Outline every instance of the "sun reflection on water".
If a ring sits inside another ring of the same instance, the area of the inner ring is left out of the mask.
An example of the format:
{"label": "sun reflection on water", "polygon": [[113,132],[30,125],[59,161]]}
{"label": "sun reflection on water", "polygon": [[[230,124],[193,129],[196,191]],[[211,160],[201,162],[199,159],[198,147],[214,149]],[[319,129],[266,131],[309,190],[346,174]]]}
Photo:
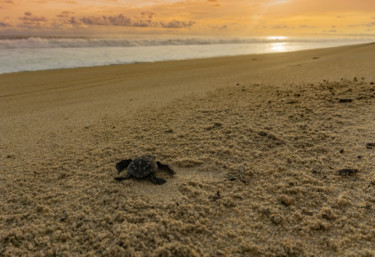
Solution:
{"label": "sun reflection on water", "polygon": [[271,45],[271,49],[269,49],[273,52],[283,52],[288,51],[288,44],[285,42],[278,42],[276,43],[272,43]]}
{"label": "sun reflection on water", "polygon": [[288,41],[288,37],[284,36],[269,36],[265,38],[269,41],[268,48],[270,53],[271,52],[284,52],[291,51],[291,45]]}

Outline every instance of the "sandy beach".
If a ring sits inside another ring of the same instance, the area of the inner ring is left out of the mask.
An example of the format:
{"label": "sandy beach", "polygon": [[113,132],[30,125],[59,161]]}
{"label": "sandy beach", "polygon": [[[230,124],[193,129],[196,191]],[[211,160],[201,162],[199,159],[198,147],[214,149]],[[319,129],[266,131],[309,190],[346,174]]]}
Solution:
{"label": "sandy beach", "polygon": [[[368,44],[295,52],[177,61],[15,73],[0,75],[0,256],[364,256],[375,256],[375,44]],[[171,165],[177,173],[173,176],[158,170],[157,175],[168,181],[163,185],[154,185],[148,180],[129,179],[120,182],[113,180],[117,173],[115,166],[118,161],[147,153],[153,154],[162,162]],[[354,174],[339,173],[342,169],[359,170]]]}

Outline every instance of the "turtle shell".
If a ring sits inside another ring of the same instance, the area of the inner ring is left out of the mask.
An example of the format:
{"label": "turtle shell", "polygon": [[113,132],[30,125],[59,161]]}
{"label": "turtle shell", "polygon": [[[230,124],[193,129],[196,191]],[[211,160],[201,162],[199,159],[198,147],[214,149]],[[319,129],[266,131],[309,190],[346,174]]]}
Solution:
{"label": "turtle shell", "polygon": [[151,155],[143,155],[143,156],[133,159],[131,163],[129,165],[127,169],[130,174],[136,178],[140,179],[145,177],[155,172],[158,168],[157,164],[155,160],[155,157]]}

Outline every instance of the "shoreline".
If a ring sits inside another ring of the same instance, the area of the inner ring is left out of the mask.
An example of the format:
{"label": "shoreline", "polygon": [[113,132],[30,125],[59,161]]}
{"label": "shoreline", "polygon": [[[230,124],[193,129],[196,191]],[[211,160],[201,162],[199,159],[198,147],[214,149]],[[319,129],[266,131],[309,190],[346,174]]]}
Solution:
{"label": "shoreline", "polygon": [[28,72],[47,71],[69,70],[73,69],[88,68],[99,68],[115,66],[134,65],[138,64],[151,63],[156,63],[186,61],[202,60],[209,59],[224,58],[239,57],[264,55],[277,54],[291,53],[305,51],[310,51],[328,49],[346,47],[353,47],[357,46],[374,44],[375,42],[370,42],[337,46],[323,47],[307,49],[286,51],[263,53],[240,54],[236,55],[229,55],[209,57],[193,58],[189,59],[176,59],[157,61],[132,62],[128,63],[114,64],[101,65],[87,66],[69,67],[65,68],[57,68],[37,70],[28,70],[12,72],[2,73],[0,75],[13,74]]}

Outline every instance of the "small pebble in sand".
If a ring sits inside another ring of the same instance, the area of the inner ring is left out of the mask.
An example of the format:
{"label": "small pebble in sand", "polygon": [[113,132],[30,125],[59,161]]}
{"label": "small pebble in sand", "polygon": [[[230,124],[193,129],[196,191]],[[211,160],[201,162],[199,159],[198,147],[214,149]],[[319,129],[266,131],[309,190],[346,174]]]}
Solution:
{"label": "small pebble in sand", "polygon": [[279,195],[279,200],[283,205],[288,206],[292,205],[293,203],[293,198],[287,195],[281,195],[280,197]]}
{"label": "small pebble in sand", "polygon": [[343,152],[344,154],[344,149],[341,149],[339,152],[342,154]]}
{"label": "small pebble in sand", "polygon": [[212,201],[215,201],[221,198],[220,190],[219,189],[213,197],[212,196]]}
{"label": "small pebble in sand", "polygon": [[238,177],[235,175],[229,175],[224,178],[226,178],[231,181],[234,181],[238,179],[242,182],[246,184],[247,182],[248,184],[249,180],[245,178],[245,171],[243,167],[241,165],[238,170]]}
{"label": "small pebble in sand", "polygon": [[223,124],[219,122],[215,122],[212,126],[206,127],[205,130],[210,130],[218,128],[220,128],[224,125]]}
{"label": "small pebble in sand", "polygon": [[354,100],[350,99],[339,99],[339,102],[342,103],[350,103]]}
{"label": "small pebble in sand", "polygon": [[338,174],[341,175],[346,175],[344,176],[349,175],[353,175],[357,173],[358,173],[358,169],[342,169],[338,171]]}

